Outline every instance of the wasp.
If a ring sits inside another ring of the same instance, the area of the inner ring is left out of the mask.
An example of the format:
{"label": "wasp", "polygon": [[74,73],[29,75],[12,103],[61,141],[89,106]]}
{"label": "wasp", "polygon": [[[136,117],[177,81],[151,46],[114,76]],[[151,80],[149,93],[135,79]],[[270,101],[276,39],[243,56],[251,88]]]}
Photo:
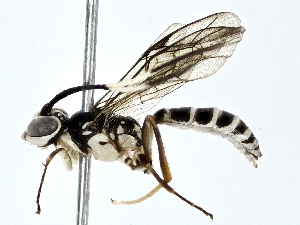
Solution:
{"label": "wasp", "polygon": [[[79,155],[92,156],[97,160],[109,162],[120,161],[133,170],[139,170],[147,174],[153,175],[158,182],[157,186],[144,196],[136,200],[116,202],[112,200],[113,204],[132,204],[140,202],[150,197],[162,188],[173,194],[213,219],[213,215],[182,196],[169,185],[172,177],[160,131],[158,125],[164,124],[170,126],[210,133],[224,138],[232,142],[234,146],[244,154],[247,159],[257,168],[256,160],[262,156],[257,139],[245,123],[237,116],[217,108],[193,108],[189,107],[161,109],[152,115],[146,116],[142,126],[133,117],[145,112],[152,108],[165,96],[189,82],[213,75],[233,53],[237,45],[241,40],[245,29],[241,25],[241,21],[235,14],[223,12],[211,15],[186,25],[174,24],[161,34],[155,42],[147,49],[133,66],[119,82],[111,84],[93,85],[80,86],[67,89],[58,94],[39,111],[34,117],[21,137],[34,145],[43,148],[53,144],[55,149],[47,159],[38,194],[37,201],[38,208],[37,213],[41,211],[39,202],[41,190],[47,167],[54,156],[58,153],[63,160],[66,168],[70,171],[78,161]],[[53,107],[57,102],[66,97],[77,92],[96,89],[107,90],[106,94],[94,104],[93,109],[89,112],[80,111],[69,117],[65,110]],[[158,151],[162,178],[152,166],[152,142],[154,138],[156,142]]]}

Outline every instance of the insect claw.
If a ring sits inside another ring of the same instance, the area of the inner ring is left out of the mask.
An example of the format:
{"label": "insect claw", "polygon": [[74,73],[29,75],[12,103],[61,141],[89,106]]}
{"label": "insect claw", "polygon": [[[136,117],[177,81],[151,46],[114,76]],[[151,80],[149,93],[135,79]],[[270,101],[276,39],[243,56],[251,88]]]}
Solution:
{"label": "insect claw", "polygon": [[37,210],[35,213],[35,214],[40,215],[41,210]]}
{"label": "insect claw", "polygon": [[119,205],[123,204],[122,201],[118,201],[116,200],[110,199],[112,204],[115,205]]}

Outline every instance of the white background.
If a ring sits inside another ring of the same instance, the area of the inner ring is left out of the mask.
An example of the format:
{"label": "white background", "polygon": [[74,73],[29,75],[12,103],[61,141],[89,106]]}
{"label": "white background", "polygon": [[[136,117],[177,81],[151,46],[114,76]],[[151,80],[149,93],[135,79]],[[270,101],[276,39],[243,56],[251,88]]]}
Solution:
{"label": "white background", "polygon": [[[259,140],[263,155],[256,170],[228,141],[210,135],[162,127],[162,132],[173,176],[172,186],[184,196],[214,214],[214,222],[200,212],[163,190],[143,203],[131,206],[111,206],[109,199],[129,200],[142,196],[157,184],[154,178],[132,170],[121,164],[92,161],[91,194],[89,224],[138,225],[169,224],[210,224],[247,225],[300,224],[299,210],[300,194],[299,93],[299,1],[203,0],[164,0],[142,0],[120,1],[100,1],[96,81],[100,83],[115,82],[124,74],[155,39],[173,22],[188,23],[217,12],[231,11],[238,15],[247,31],[232,57],[217,74],[206,79],[189,83],[164,99],[149,114],[160,108],[185,106],[202,107],[215,106],[240,116],[252,130]],[[0,29],[1,106],[0,209],[1,224],[75,224],[76,215],[77,167],[71,172],[66,171],[59,157],[55,158],[48,170],[41,198],[42,211],[40,216],[34,214],[36,208],[35,199],[43,168],[42,164],[52,149],[41,150],[21,140],[20,136],[35,113],[58,92],[73,86],[81,85],[84,43],[85,1],[53,0],[5,1],[1,0]],[[57,104],[72,114],[81,108],[81,94],[76,94]]]}

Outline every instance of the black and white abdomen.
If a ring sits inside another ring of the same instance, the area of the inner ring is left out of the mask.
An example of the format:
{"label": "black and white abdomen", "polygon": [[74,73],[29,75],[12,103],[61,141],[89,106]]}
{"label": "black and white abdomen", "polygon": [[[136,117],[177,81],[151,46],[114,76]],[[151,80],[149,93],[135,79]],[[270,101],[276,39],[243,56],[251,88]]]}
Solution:
{"label": "black and white abdomen", "polygon": [[220,136],[228,140],[238,149],[242,152],[249,161],[253,163],[254,166],[257,167],[256,160],[262,156],[259,146],[258,141],[254,135],[245,123],[237,116],[225,111],[221,110],[217,108],[198,108],[185,107],[181,108],[160,109],[154,114],[157,124],[164,124],[182,129],[192,129],[197,131],[209,133]]}

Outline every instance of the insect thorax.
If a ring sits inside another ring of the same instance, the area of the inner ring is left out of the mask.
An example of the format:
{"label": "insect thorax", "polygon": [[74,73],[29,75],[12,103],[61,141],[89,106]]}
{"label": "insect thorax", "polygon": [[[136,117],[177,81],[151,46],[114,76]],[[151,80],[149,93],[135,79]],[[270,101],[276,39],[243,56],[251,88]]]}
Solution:
{"label": "insect thorax", "polygon": [[[145,165],[148,161],[145,156],[141,137],[141,127],[137,121],[130,117],[126,117],[109,114],[100,114],[88,112],[78,112],[71,117],[68,121],[68,131],[66,132],[58,139],[57,144],[66,148],[62,143],[66,144],[68,137],[70,142],[69,146],[73,145],[72,150],[81,153],[93,155],[95,159],[108,162],[119,160],[133,169],[145,169]],[[66,147],[70,150],[70,147]]]}

